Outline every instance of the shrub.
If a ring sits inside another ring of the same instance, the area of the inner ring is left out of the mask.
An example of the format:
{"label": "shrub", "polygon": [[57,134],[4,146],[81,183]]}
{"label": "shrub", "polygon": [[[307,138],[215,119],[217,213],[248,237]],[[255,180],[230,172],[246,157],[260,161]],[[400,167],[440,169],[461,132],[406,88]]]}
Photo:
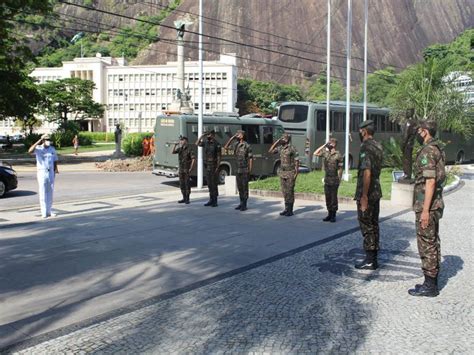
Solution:
{"label": "shrub", "polygon": [[86,138],[93,142],[114,142],[114,133],[112,132],[89,132],[85,131],[79,133],[79,138]]}
{"label": "shrub", "polygon": [[403,154],[400,140],[393,138],[395,137],[390,137],[390,139],[382,142],[383,150],[384,150],[383,157],[383,166],[398,169],[403,169]]}
{"label": "shrub", "polygon": [[152,134],[150,133],[128,133],[122,140],[122,148],[126,155],[135,156],[140,156],[143,154],[142,145],[143,138],[146,136],[150,136]]}
{"label": "shrub", "polygon": [[23,143],[26,148],[27,149],[41,138],[42,134],[34,133],[27,135],[24,140]]}

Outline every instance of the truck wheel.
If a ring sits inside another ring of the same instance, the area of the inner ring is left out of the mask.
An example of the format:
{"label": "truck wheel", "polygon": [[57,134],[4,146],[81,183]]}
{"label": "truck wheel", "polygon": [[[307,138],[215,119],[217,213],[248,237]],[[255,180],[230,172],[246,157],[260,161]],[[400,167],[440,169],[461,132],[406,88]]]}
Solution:
{"label": "truck wheel", "polygon": [[6,192],[6,187],[4,182],[0,180],[0,197],[3,197]]}
{"label": "truck wheel", "polygon": [[221,184],[225,184],[225,177],[229,175],[229,169],[227,166],[223,165],[219,167],[218,174],[218,183]]}
{"label": "truck wheel", "polygon": [[463,164],[465,160],[465,156],[463,151],[462,150],[458,152],[456,158],[456,164]]}
{"label": "truck wheel", "polygon": [[278,169],[279,169],[281,164],[279,163],[281,162],[277,162],[274,167],[273,171],[273,175],[277,175],[278,173]]}

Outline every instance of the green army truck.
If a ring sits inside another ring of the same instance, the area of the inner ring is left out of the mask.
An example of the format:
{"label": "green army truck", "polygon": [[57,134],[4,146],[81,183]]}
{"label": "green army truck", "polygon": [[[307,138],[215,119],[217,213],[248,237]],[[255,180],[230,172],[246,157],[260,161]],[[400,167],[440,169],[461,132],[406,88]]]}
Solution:
{"label": "green army truck", "polygon": [[[247,136],[247,142],[251,145],[254,157],[252,176],[267,176],[276,174],[279,164],[279,156],[267,153],[270,147],[284,132],[281,123],[275,120],[260,117],[253,114],[240,117],[231,113],[203,115],[203,132],[209,132],[213,130],[216,132],[216,139],[223,147],[229,138],[233,136],[239,130],[245,131]],[[179,136],[187,136],[190,145],[197,157],[197,147],[195,143],[198,138],[198,115],[178,114],[162,115],[157,117],[155,128],[155,153],[153,161],[153,174],[170,177],[178,177],[178,154],[172,154],[173,144],[179,140]],[[237,171],[236,159],[230,149],[226,152],[222,147],[222,156],[219,168],[219,182],[224,183],[226,175],[235,175]],[[197,174],[197,164],[195,164],[191,177],[195,178]]]}

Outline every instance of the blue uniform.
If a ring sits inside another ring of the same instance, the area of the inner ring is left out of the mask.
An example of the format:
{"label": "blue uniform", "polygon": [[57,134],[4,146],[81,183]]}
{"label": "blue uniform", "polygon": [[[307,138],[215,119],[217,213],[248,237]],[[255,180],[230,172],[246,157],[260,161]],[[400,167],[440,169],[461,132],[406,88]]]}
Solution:
{"label": "blue uniform", "polygon": [[55,179],[54,164],[58,159],[55,148],[51,146],[47,147],[40,145],[35,148],[35,152],[37,164],[37,177],[39,188],[39,198],[42,217],[48,217],[51,215],[51,211],[53,199],[54,181]]}

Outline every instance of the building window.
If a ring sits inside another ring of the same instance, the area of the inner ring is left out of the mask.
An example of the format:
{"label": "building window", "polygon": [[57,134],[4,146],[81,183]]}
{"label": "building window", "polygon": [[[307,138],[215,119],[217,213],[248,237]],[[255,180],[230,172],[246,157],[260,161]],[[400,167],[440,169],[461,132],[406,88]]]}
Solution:
{"label": "building window", "polygon": [[210,103],[205,103],[205,109],[208,110],[210,109]]}
{"label": "building window", "polygon": [[197,110],[199,109],[199,103],[194,103],[194,109]]}
{"label": "building window", "polygon": [[222,78],[223,80],[227,80],[227,73],[222,73]]}
{"label": "building window", "polygon": [[216,91],[217,95],[221,95],[222,93],[222,89],[220,88],[216,88]]}

